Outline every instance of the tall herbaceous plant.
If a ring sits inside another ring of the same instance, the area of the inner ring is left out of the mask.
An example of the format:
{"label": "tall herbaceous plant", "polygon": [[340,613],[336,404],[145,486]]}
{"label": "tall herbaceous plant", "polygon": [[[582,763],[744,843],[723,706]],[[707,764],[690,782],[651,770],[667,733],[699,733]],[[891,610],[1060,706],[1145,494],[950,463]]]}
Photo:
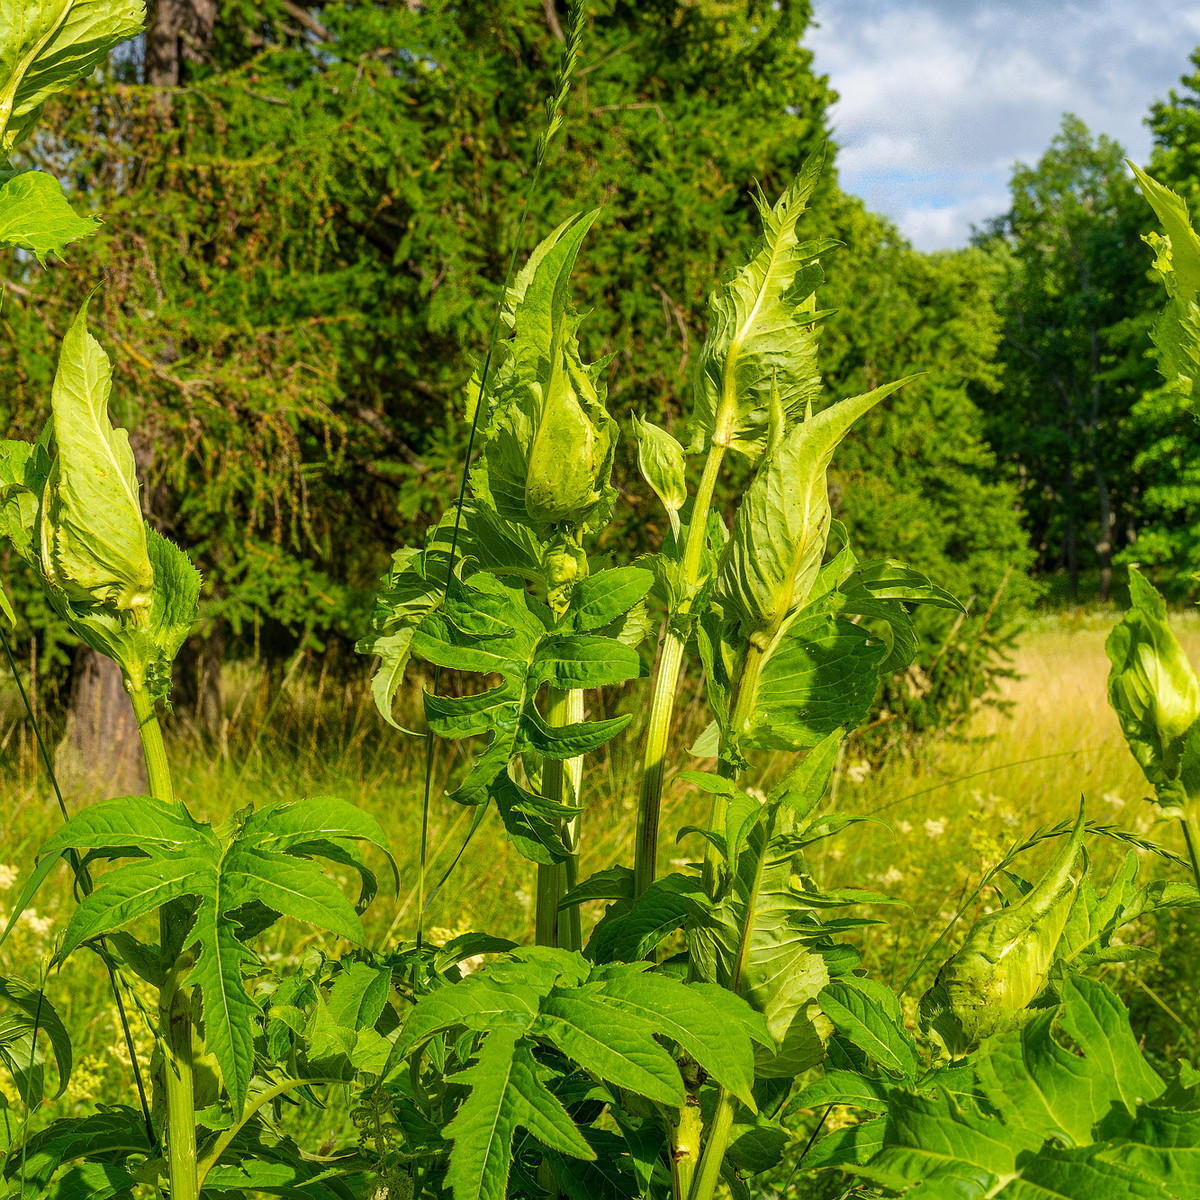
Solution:
{"label": "tall herbaceous plant", "polygon": [[[436,668],[423,705],[432,738],[468,741],[468,763],[449,799],[497,819],[537,876],[536,940],[527,947],[475,932],[435,946],[423,936],[424,850],[414,940],[368,950],[358,916],[379,890],[371,861],[392,861],[380,825],[347,802],[324,798],[244,808],[219,827],[195,819],[175,791],[158,721],[175,655],[193,623],[200,580],[185,555],[146,523],[129,439],[107,416],[112,369],[84,305],[63,340],[48,426],[35,443],[0,442],[0,534],[39,574],[49,602],[82,640],[119,664],[142,731],[152,795],[102,801],[71,817],[40,850],[7,929],[52,870],[73,871],[79,904],[37,983],[0,979],[0,1054],[17,1094],[0,1106],[3,1187],[11,1197],[445,1197],[464,1200],[551,1196],[699,1200],[787,1186],[782,1166],[826,1195],[1091,1199],[1200,1196],[1200,1077],[1185,1064],[1165,1080],[1144,1059],[1122,1004],[1097,974],[1146,953],[1120,936],[1136,917],[1200,900],[1192,883],[1138,879],[1137,848],[1196,870],[1200,683],[1167,628],[1161,600],[1135,576],[1135,608],[1110,638],[1112,702],[1163,811],[1183,821],[1186,856],[1078,819],[1017,841],[930,945],[929,960],[988,886],[997,896],[918,1002],[865,975],[854,941],[894,899],[859,888],[824,888],[808,869],[808,849],[861,819],[822,806],[844,736],[864,716],[880,682],[914,656],[913,605],[960,606],[952,596],[895,559],[860,561],[831,510],[825,472],[854,422],[904,382],[833,403],[822,395],[818,367],[821,261],[835,243],[806,233],[806,210],[824,164],[818,154],[774,203],[757,196],[763,236],[750,258],[717,289],[696,375],[688,447],[644,417],[622,432],[604,407],[611,361],[583,361],[570,273],[601,213],[568,216],[505,281],[494,338],[471,389],[472,456],[460,498],[420,546],[396,551],[362,649],[379,657],[373,692],[387,721],[412,657]],[[33,128],[39,106],[141,26],[140,6],[90,0],[0,1],[1,120],[6,153]],[[155,1034],[150,1062],[133,1061],[138,1103],[41,1125],[36,1113],[55,1074],[60,1094],[72,1070],[71,1040],[51,997],[67,958],[84,946],[102,959],[121,1010],[136,1004]],[[597,690],[642,676],[644,648],[654,659],[633,857],[580,880],[587,755],[622,733],[629,719],[588,720]],[[1142,179],[1171,236],[1156,243],[1171,300],[1155,335],[1167,378],[1190,390],[1200,361],[1200,246],[1175,198]],[[660,803],[668,760],[687,761],[668,738],[684,655],[699,659],[711,720],[681,777],[711,799],[708,825],[679,830],[697,861],[661,875]],[[40,261],[93,230],[48,175],[0,173],[0,239]],[[634,437],[638,465],[668,517],[663,547],[629,567],[600,567],[595,548],[616,497],[612,476],[620,436]],[[284,1105],[317,1105],[346,1088],[353,1126],[319,1148],[298,1146],[286,1132]],[[335,935],[282,973],[258,954],[260,936],[283,915]],[[531,182],[535,188],[581,46],[582,8],[574,6]],[[1098,831],[1136,844],[1107,889],[1093,884],[1083,841]],[[755,750],[794,755],[794,768],[766,797],[742,784]],[[734,511],[714,504],[722,474],[735,464],[753,476]],[[1057,838],[1046,873],[1022,879],[1018,855]],[[317,860],[358,877],[358,901],[348,901]],[[457,671],[467,685],[444,695],[440,672]]]}

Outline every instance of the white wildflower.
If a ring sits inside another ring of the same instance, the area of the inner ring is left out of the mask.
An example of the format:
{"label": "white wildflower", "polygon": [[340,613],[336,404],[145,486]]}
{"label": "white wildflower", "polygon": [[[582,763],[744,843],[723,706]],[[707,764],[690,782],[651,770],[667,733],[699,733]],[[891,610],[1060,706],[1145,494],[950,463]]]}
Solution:
{"label": "white wildflower", "polygon": [[53,929],[54,922],[52,917],[39,917],[36,909],[26,909],[21,916],[19,923],[25,925],[38,939],[45,939]]}
{"label": "white wildflower", "polygon": [[930,818],[925,820],[924,825],[925,832],[929,838],[935,839],[943,835],[945,831],[947,823],[946,818],[940,818],[936,819]]}
{"label": "white wildflower", "polygon": [[1108,804],[1115,809],[1123,808],[1126,803],[1122,796],[1116,791],[1108,791],[1103,794],[1102,799]]}
{"label": "white wildflower", "polygon": [[900,883],[904,878],[903,872],[893,865],[886,873],[880,874],[874,877],[877,882],[884,886],[890,886]]}
{"label": "white wildflower", "polygon": [[909,821],[901,820],[896,823],[896,830],[903,835],[911,834],[913,826]]}
{"label": "white wildflower", "polygon": [[845,775],[851,782],[856,784],[861,783],[871,774],[871,768],[868,762],[861,761],[852,764],[846,768]]}
{"label": "white wildflower", "polygon": [[514,893],[514,897],[524,910],[528,912],[532,905],[533,899],[529,892],[523,888],[519,888]]}
{"label": "white wildflower", "polygon": [[16,866],[5,864],[0,864],[0,891],[9,889],[13,886],[18,877],[18,870]]}

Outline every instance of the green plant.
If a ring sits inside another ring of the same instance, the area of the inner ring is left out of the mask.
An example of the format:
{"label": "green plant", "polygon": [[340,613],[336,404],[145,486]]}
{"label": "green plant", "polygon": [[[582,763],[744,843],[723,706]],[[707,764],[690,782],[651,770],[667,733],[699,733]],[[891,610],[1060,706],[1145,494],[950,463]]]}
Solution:
{"label": "green plant", "polygon": [[[245,810],[220,829],[194,819],[175,793],[157,715],[169,692],[172,662],[195,620],[200,579],[185,555],[145,522],[129,436],[109,420],[111,362],[89,330],[86,302],[63,339],[52,394],[53,417],[35,443],[0,442],[0,532],[39,577],[47,602],[74,634],[119,665],[141,732],[152,796],[111,799],[80,812],[43,846],[0,943],[51,870],[67,859],[81,900],[50,965],[60,967],[80,945],[96,951],[108,968],[119,1005],[134,975],[158,993],[157,1012],[146,1014],[156,1037],[152,1100],[142,1094],[143,1112],[125,1108],[15,1136],[6,1121],[4,1176],[13,1196],[126,1194],[138,1183],[166,1185],[172,1200],[194,1200],[208,1181],[221,1179],[223,1189],[287,1188],[328,1176],[327,1194],[346,1194],[332,1179],[346,1169],[314,1166],[263,1122],[262,1111],[287,1092],[343,1078],[340,1059],[379,1053],[359,1036],[364,1008],[345,1004],[346,981],[356,978],[355,963],[344,962],[326,997],[312,984],[307,1005],[291,1001],[297,1043],[281,1070],[282,1042],[243,979],[252,967],[258,997],[286,985],[266,971],[251,943],[283,915],[310,922],[354,943],[363,941],[359,913],[377,889],[357,844],[368,841],[388,855],[386,840],[374,819],[342,801],[321,798]],[[141,4],[52,0],[11,9],[1,25],[0,141],[6,153],[29,131],[45,99],[91,69],[141,25]],[[0,994],[15,1014],[1,1027],[1,1053],[28,1113],[38,1107],[46,1084],[40,1033],[50,1039],[62,1091],[73,1066],[69,1039],[43,988],[5,979]],[[3,171],[4,241],[44,259],[95,228],[95,218],[76,218],[51,176]],[[320,870],[318,857],[358,872],[363,885],[356,908]],[[94,865],[120,859],[133,861],[94,879]],[[0,618],[14,621],[8,597],[0,590]],[[157,941],[139,919],[157,918]]]}
{"label": "green plant", "polygon": [[[363,648],[381,659],[374,695],[385,719],[413,656],[438,672],[422,703],[431,733],[447,740],[479,739],[451,796],[475,811],[469,838],[490,809],[537,873],[536,946],[473,932],[434,946],[424,937],[424,847],[414,941],[378,951],[312,952],[282,973],[255,952],[256,938],[285,916],[362,946],[361,911],[378,890],[362,844],[391,855],[375,820],[342,800],[278,801],[210,826],[177,799],[158,720],[174,657],[195,616],[199,579],[186,556],[145,524],[127,438],[108,421],[109,363],[81,313],[64,340],[53,395],[54,421],[37,442],[3,444],[5,531],[62,621],[121,667],[142,733],[152,795],[100,802],[72,818],[42,846],[7,928],[65,856],[81,893],[52,965],[86,944],[112,966],[114,986],[135,975],[158,1000],[145,1011],[157,1038],[149,1102],[9,1134],[3,1174],[13,1196],[131,1196],[141,1185],[182,1200],[208,1195],[594,1197],[708,1200],[784,1163],[788,1121],[817,1105],[848,1105],[874,1117],[810,1141],[802,1166],[851,1174],[852,1187],[963,1197],[1194,1195],[1194,1072],[1167,1084],[1140,1058],[1120,1003],[1086,972],[1144,956],[1120,936],[1136,917],[1200,901],[1193,886],[1138,878],[1134,854],[1101,893],[1086,861],[1084,815],[1014,845],[950,924],[990,885],[1000,898],[943,966],[919,1009],[919,1037],[906,1028],[901,995],[863,974],[852,936],[878,923],[859,910],[896,901],[864,887],[824,887],[812,876],[811,850],[862,819],[821,807],[848,730],[866,717],[882,679],[910,663],[917,649],[916,605],[962,612],[957,599],[895,559],[859,560],[831,507],[826,472],[850,427],[905,381],[825,404],[817,364],[823,257],[834,243],[798,234],[825,157],[815,154],[773,206],[758,194],[763,239],[717,295],[697,374],[689,448],[704,464],[692,493],[684,447],[666,431],[636,420],[639,466],[668,517],[662,548],[629,567],[605,568],[597,542],[611,513],[618,426],[606,409],[605,362],[584,362],[569,280],[595,213],[564,220],[506,283],[496,342],[472,387],[472,433],[482,444],[458,498],[418,547],[397,550]],[[588,694],[643,674],[642,644],[660,626],[646,730],[634,858],[579,879],[584,756],[616,737],[629,718],[588,719]],[[1175,791],[1188,792],[1192,686],[1147,616],[1129,622],[1115,701],[1139,752]],[[696,862],[660,876],[659,810],[681,663],[690,651],[703,666],[711,722],[691,749],[698,768],[679,775],[711,801]],[[70,1043],[41,983],[0,986],[14,1019],[0,1029],[0,1047],[28,1112],[44,1092],[47,1039],[62,1082],[71,1069]],[[284,1102],[336,1083],[350,1087],[358,1146],[315,1155],[292,1142],[279,1119]],[[581,28],[575,7],[537,164],[558,122]],[[765,797],[747,785],[756,757],[768,753],[804,755]],[[1017,874],[1016,856],[1053,837],[1066,839],[1040,881]],[[716,484],[732,465],[752,476],[734,512],[722,512]],[[316,860],[358,875],[361,895],[353,906]],[[608,904],[584,940],[583,905]],[[440,671],[457,673],[454,695],[439,690]]]}

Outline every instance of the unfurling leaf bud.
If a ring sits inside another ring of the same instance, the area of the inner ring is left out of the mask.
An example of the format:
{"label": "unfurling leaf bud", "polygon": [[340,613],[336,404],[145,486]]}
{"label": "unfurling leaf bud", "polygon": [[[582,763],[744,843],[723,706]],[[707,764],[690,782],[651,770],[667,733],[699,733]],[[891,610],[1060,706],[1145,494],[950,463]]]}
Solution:
{"label": "unfurling leaf bud", "polygon": [[595,386],[569,347],[563,354],[565,361],[553,373],[530,450],[525,483],[525,508],[531,520],[539,522],[577,524],[586,520],[602,498],[611,474],[614,424],[597,396]]}
{"label": "unfurling leaf bud", "polygon": [[953,1057],[964,1056],[990,1035],[1019,1026],[1029,1016],[1028,1007],[1046,987],[1055,954],[1074,901],[1076,882],[1071,874],[1082,843],[1084,816],[1082,808],[1070,838],[1041,880],[1017,902],[981,918],[970,931],[963,946],[941,969],[933,987],[920,1001],[920,1026],[938,1038]]}
{"label": "unfurling leaf bud", "polygon": [[1106,651],[1112,664],[1108,682],[1109,698],[1131,751],[1156,791],[1156,799],[1164,815],[1180,816],[1200,800],[1200,680],[1168,623],[1165,601],[1152,585],[1132,566],[1129,573],[1131,607],[1106,640]]}
{"label": "unfurling leaf bud", "polygon": [[40,564],[47,581],[73,603],[94,606],[139,627],[148,627],[154,577],[150,560],[133,456],[126,431],[112,427],[107,410],[112,375],[109,360],[86,326],[86,302],[64,339],[52,393],[56,454],[43,492],[40,525]]}

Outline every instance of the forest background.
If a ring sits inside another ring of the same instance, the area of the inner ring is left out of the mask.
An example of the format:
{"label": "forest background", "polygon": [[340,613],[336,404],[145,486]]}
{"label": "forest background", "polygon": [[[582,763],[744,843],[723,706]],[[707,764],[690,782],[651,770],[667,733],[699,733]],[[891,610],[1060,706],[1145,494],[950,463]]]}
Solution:
{"label": "forest background", "polygon": [[[371,598],[393,547],[414,542],[456,494],[466,449],[468,383],[484,352],[563,30],[555,0],[303,5],[287,0],[157,0],[146,33],[51,111],[22,155],[60,178],[74,206],[105,220],[86,252],[45,268],[25,254],[5,259],[0,324],[0,426],[8,437],[33,438],[46,418],[59,339],[87,292],[102,283],[90,312],[117,371],[113,417],[131,430],[147,512],[203,569],[202,617],[175,687],[177,720],[220,733],[222,664],[251,661],[263,665],[266,696],[301,653],[333,678],[361,677],[370,665],[352,650],[369,626]],[[1179,399],[1158,386],[1148,335],[1158,298],[1142,236],[1153,224],[1114,143],[1069,115],[1040,161],[1013,169],[1010,207],[961,251],[921,254],[825,172],[812,220],[845,244],[828,258],[822,360],[829,402],[920,369],[926,373],[863,420],[840,452],[831,475],[833,506],[864,555],[895,552],[970,604],[966,619],[924,614],[919,662],[882,691],[872,725],[880,754],[901,735],[958,722],[1004,671],[1003,648],[1030,607],[1123,598],[1123,564],[1138,561],[1173,599],[1190,596],[1200,558],[1200,432]],[[572,211],[604,205],[577,273],[585,359],[610,354],[608,405],[627,430],[633,413],[673,428],[685,409],[712,283],[753,237],[752,186],[774,196],[828,136],[833,95],[805,46],[810,4],[601,0],[590,7],[577,86],[527,224],[522,253]],[[76,646],[17,560],[0,564],[17,592],[16,658],[44,713],[60,723],[73,711],[75,746],[120,753],[119,675]],[[1200,50],[1195,73],[1150,110],[1152,174],[1194,204],[1200,192]],[[614,562],[628,561],[657,540],[649,497],[627,493],[605,537]]]}

